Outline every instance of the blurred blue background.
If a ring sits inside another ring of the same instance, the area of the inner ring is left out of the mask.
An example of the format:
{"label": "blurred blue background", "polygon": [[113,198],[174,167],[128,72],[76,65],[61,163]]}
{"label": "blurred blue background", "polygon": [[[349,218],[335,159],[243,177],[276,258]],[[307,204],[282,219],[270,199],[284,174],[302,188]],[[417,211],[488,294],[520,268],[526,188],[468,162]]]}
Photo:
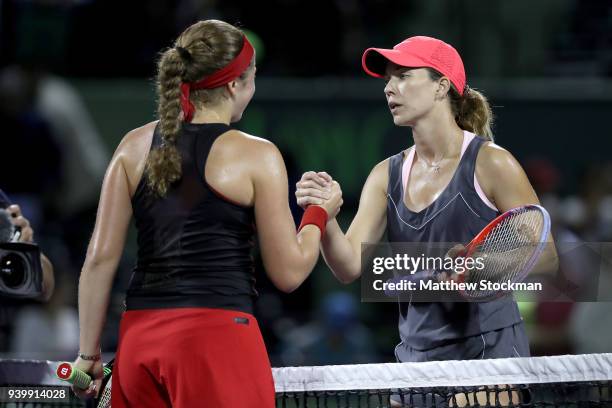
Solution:
{"label": "blurred blue background", "polygon": [[[346,199],[339,221],[346,228],[356,209],[361,188],[373,165],[411,144],[410,129],[394,127],[384,99],[382,82],[364,75],[360,62],[362,51],[371,46],[388,48],[411,35],[433,35],[453,44],[464,58],[469,84],[489,96],[496,118],[494,129],[497,143],[511,151],[520,160],[553,220],[555,237],[560,240],[610,241],[612,235],[612,134],[608,125],[612,109],[612,3],[598,0],[493,1],[489,0],[344,0],[322,1],[275,0],[264,2],[199,0],[126,2],[115,0],[0,0],[0,116],[2,124],[0,158],[0,187],[20,206],[35,228],[37,239],[56,267],[56,292],[49,304],[0,304],[0,356],[72,360],[78,348],[76,293],[78,277],[93,226],[101,180],[113,150],[127,131],[155,119],[154,75],[157,56],[187,26],[200,19],[219,18],[247,29],[258,53],[257,93],[237,128],[274,141],[282,150],[290,175],[290,200],[297,220],[300,216],[293,197],[294,184],[305,170],[326,170],[340,182]],[[276,291],[258,268],[260,296],[257,312],[273,365],[339,364],[393,361],[393,348],[397,341],[397,304],[359,303],[359,282],[342,287],[321,262],[304,286],[288,296]],[[535,355],[612,351],[612,303],[533,303],[521,305]],[[135,258],[135,239],[130,239],[118,274],[103,343],[106,353],[114,351],[123,297]],[[587,335],[591,327],[598,335]]]}

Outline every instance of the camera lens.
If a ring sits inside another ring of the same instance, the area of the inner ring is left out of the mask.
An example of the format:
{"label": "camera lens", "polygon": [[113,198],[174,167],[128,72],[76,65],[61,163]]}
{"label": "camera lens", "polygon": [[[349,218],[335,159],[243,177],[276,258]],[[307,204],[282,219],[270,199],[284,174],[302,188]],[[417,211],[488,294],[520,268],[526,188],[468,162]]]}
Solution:
{"label": "camera lens", "polygon": [[0,278],[6,287],[12,288],[16,288],[23,285],[25,281],[25,264],[22,257],[13,253],[9,253],[0,260]]}

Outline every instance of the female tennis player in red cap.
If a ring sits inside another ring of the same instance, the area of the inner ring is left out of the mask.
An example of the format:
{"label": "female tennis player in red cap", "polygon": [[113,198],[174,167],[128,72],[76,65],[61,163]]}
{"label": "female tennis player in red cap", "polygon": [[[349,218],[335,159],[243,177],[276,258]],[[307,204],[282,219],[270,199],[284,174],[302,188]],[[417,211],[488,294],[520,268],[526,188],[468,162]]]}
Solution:
{"label": "female tennis player in red cap", "polygon": [[[390,242],[467,243],[500,213],[519,206],[538,203],[538,199],[520,165],[510,153],[492,142],[491,124],[492,112],[485,97],[467,85],[463,63],[457,51],[450,45],[438,39],[422,36],[407,38],[392,49],[371,48],[365,51],[362,60],[363,68],[369,75],[385,79],[384,93],[395,125],[412,127],[414,146],[379,163],[371,172],[364,186],[357,213],[345,236],[335,220],[330,221],[321,246],[326,262],[340,281],[348,283],[360,276],[360,248],[362,243],[377,243],[386,231]],[[394,351],[399,362],[529,356],[529,345],[516,302],[509,296],[492,301],[468,303],[401,303],[399,323],[400,342]],[[297,198],[301,206],[321,203],[323,189],[332,178],[325,173],[307,172],[298,183]]]}
{"label": "female tennis player in red cap", "polygon": [[[127,310],[121,320],[119,345],[112,377],[112,407],[273,407],[274,389],[270,364],[253,312],[254,288],[252,249],[256,225],[266,272],[276,287],[288,293],[298,287],[314,267],[328,218],[335,216],[343,200],[337,184],[328,190],[320,207],[308,207],[297,235],[287,200],[288,184],[284,162],[277,148],[270,142],[233,129],[230,124],[239,120],[254,93],[255,61],[253,48],[241,30],[222,21],[208,20],[189,26],[161,57],[158,67],[159,120],[129,132],[120,143],[108,168],[102,188],[98,214],[79,285],[80,351],[75,366],[93,375],[97,388],[102,376],[100,341],[113,280],[124,245],[130,220],[134,214],[138,243],[138,256],[126,297]],[[92,396],[96,391],[93,385],[84,395]]]}

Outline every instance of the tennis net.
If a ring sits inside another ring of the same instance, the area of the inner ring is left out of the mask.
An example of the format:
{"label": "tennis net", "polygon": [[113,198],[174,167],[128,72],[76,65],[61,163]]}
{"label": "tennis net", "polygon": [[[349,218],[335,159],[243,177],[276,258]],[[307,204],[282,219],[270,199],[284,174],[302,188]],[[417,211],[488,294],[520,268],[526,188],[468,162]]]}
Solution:
{"label": "tennis net", "polygon": [[418,407],[454,407],[469,406],[492,407],[506,406],[527,407],[612,407],[612,354],[592,354],[586,355],[436,362],[376,364],[319,367],[289,367],[275,369],[274,375],[277,394],[277,407],[388,407],[395,406]]}
{"label": "tennis net", "polygon": [[[612,407],[612,354],[588,354],[580,355],[482,360],[351,365],[310,367],[285,367],[273,369],[276,391],[276,408],[341,407],[463,407],[471,406],[488,407],[512,406],[517,407]],[[45,361],[0,360],[0,386],[59,386],[64,385],[54,377],[57,362]],[[0,403],[0,406],[20,408],[59,407],[83,407],[88,406],[72,396],[69,401],[52,403]]]}

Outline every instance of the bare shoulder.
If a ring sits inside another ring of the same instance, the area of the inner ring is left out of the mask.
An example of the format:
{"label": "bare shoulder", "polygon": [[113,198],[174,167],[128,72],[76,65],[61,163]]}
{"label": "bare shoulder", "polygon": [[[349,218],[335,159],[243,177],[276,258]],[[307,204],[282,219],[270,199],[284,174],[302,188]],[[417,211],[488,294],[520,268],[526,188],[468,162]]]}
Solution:
{"label": "bare shoulder", "polygon": [[481,167],[486,171],[503,171],[508,169],[508,166],[518,165],[518,163],[511,153],[504,148],[490,141],[489,142],[485,142],[481,148],[477,158],[477,167]]}
{"label": "bare shoulder", "polygon": [[387,158],[382,161],[376,164],[370,173],[371,177],[378,178],[388,178],[388,174],[389,168],[390,158]]}
{"label": "bare shoulder", "polygon": [[477,159],[476,168],[476,176],[484,192],[491,201],[502,212],[518,206],[530,203],[539,203],[538,198],[525,172],[520,164],[509,151],[489,141],[481,150]]}
{"label": "bare shoulder", "polygon": [[148,151],[151,145],[154,131],[158,121],[153,121],[126,133],[117,148],[116,153],[130,156],[134,153],[140,153],[144,150]]}
{"label": "bare shoulder", "polygon": [[255,136],[242,131],[236,130],[232,130],[228,132],[228,136],[232,138],[237,142],[244,144],[244,146],[254,149],[264,151],[271,151],[278,150],[274,144],[270,141],[261,137]]}
{"label": "bare shoulder", "polygon": [[154,131],[158,121],[153,121],[130,131],[123,137],[116,150],[112,160],[111,165],[116,164],[122,165],[128,178],[130,190],[130,194],[133,194],[141,178],[144,171],[147,156],[151,146]]}
{"label": "bare shoulder", "polygon": [[[228,139],[232,139],[240,148],[242,157],[254,164],[256,168],[270,170],[282,165],[284,170],[284,161],[281,153],[277,146],[272,141],[240,131],[234,130],[227,133]],[[243,155],[245,151],[247,154]]]}
{"label": "bare shoulder", "polygon": [[387,158],[374,166],[370,173],[366,182],[367,187],[378,191],[386,195],[388,182],[389,178],[389,168],[390,158]]}
{"label": "bare shoulder", "polygon": [[509,151],[491,142],[487,142],[481,149],[478,155],[476,163],[476,176],[480,185],[487,197],[499,207],[499,188],[507,190],[509,185],[528,185],[529,183],[526,175],[520,164]]}

